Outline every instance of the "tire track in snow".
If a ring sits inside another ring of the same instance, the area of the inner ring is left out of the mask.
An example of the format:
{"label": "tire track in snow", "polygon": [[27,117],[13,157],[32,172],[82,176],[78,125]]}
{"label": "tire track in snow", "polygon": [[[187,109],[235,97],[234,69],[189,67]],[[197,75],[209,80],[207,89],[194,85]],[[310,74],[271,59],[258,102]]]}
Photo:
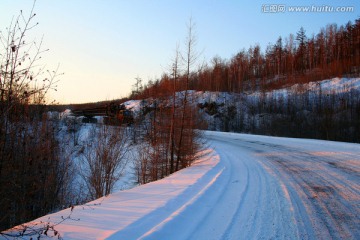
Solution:
{"label": "tire track in snow", "polygon": [[[188,239],[200,239],[208,230],[208,226],[217,226],[210,229],[211,232],[208,239],[226,239],[225,234],[231,226],[235,225],[235,221],[239,214],[244,196],[247,196],[249,179],[248,170],[244,171],[242,176],[238,176],[237,172],[232,163],[233,159],[237,159],[235,155],[231,154],[231,151],[226,151],[226,153],[221,156],[221,161],[225,164],[226,168],[225,176],[227,176],[227,181],[223,181],[218,183],[223,193],[220,197],[218,197],[212,208],[207,213],[199,223],[197,228]],[[208,196],[201,201],[208,201],[208,199],[213,198],[216,189],[209,189]],[[247,165],[243,165],[243,169],[247,169]]]}
{"label": "tire track in snow", "polygon": [[221,174],[222,173],[224,169],[223,169],[217,173],[211,180],[211,181],[207,184],[194,196],[169,215],[168,217],[152,228],[144,234],[137,239],[145,239],[156,232],[160,230],[167,224],[179,215],[188,207],[191,205],[200,198],[209,187],[214,184],[214,183]]}
{"label": "tire track in snow", "polygon": [[[206,189],[195,201],[183,208],[178,213],[172,220],[158,226],[146,235],[145,239],[162,239],[166,236],[165,232],[171,229],[169,236],[171,235],[171,239],[203,239],[206,235],[205,239],[221,239],[221,236],[230,223],[235,211],[233,209],[237,209],[238,203],[236,195],[238,195],[236,191],[231,191],[225,186],[231,186],[236,188],[236,184],[241,187],[244,185],[239,185],[239,182],[242,182],[236,174],[234,176],[231,162],[226,157],[221,159],[221,163],[224,167],[222,174],[218,176],[215,182]],[[182,228],[179,229],[177,226],[182,226],[186,223],[186,229]],[[222,208],[223,211],[219,212]],[[235,201],[230,201],[232,199]]]}
{"label": "tire track in snow", "polygon": [[[209,138],[215,147],[223,162],[228,162],[230,166],[229,171],[223,174],[229,174],[232,179],[242,179],[236,183],[239,184],[238,190],[226,185],[222,186],[228,190],[227,195],[232,197],[224,197],[223,200],[236,205],[233,209],[231,213],[227,213],[230,220],[226,227],[221,230],[217,232],[223,231],[221,235],[214,236],[211,233],[207,239],[240,239],[254,239],[266,239],[270,238],[283,239],[290,239],[296,237],[297,233],[294,227],[293,217],[289,213],[290,206],[287,202],[277,181],[274,177],[267,173],[261,165],[251,157],[252,151],[240,149],[237,142],[210,136]],[[221,205],[216,205],[211,213],[210,217],[216,220],[206,219],[203,223],[203,227],[197,230],[196,234],[189,239],[202,239],[206,234],[207,229],[211,228],[211,224],[216,221],[219,211],[225,211]],[[283,210],[288,213],[282,215],[277,213]]]}
{"label": "tire track in snow", "polygon": [[312,163],[313,169],[307,169],[302,157],[294,157],[295,165],[293,162],[289,163],[286,159],[280,161],[277,159],[274,164],[281,168],[289,177],[288,178],[290,183],[298,195],[302,196],[301,200],[307,208],[308,215],[311,216],[311,221],[317,238],[322,239],[336,238],[337,239],[358,239],[360,236],[354,224],[358,226],[359,222],[359,211],[351,204],[343,199],[343,194],[339,192],[343,189],[346,191],[351,188],[351,184],[345,184],[334,177],[332,175],[331,171],[323,171],[319,173],[319,167]]}
{"label": "tire track in snow", "polygon": [[244,204],[245,199],[245,195],[247,194],[249,187],[249,170],[247,166],[245,164],[246,170],[246,179],[245,183],[241,182],[241,184],[245,185],[245,189],[244,190],[240,195],[241,195],[241,199],[237,208],[231,220],[231,222],[228,226],[223,235],[221,238],[222,239],[230,239],[230,237],[232,233],[234,228],[237,227],[237,224],[239,216],[241,216],[241,211]]}
{"label": "tire track in snow", "polygon": [[[301,234],[301,237],[310,238],[327,239],[331,238],[340,239],[359,239],[360,235],[358,227],[360,223],[359,216],[360,215],[359,208],[360,199],[359,184],[359,155],[341,152],[342,158],[336,151],[329,154],[315,154],[308,148],[296,147],[274,147],[269,145],[264,156],[263,162],[276,171],[279,177],[286,180],[286,185],[289,190],[292,200],[298,207],[298,221]],[[301,212],[303,208],[310,219],[311,226],[307,223],[305,214]],[[352,159],[349,166],[345,166],[347,157]],[[345,165],[342,168],[330,167],[339,164]],[[278,153],[272,155],[267,153],[272,152]]]}
{"label": "tire track in snow", "polygon": [[[315,239],[360,239],[359,227],[360,221],[360,176],[360,145],[343,143],[335,143],[324,141],[297,139],[275,138],[259,136],[228,134],[223,135],[216,133],[213,137],[210,132],[210,137],[222,147],[225,153],[231,151],[227,146],[234,145],[233,151],[246,152],[254,162],[261,163],[265,172],[253,165],[250,169],[250,177],[246,184],[249,184],[249,193],[243,196],[243,200],[233,217],[231,223],[221,239],[233,239],[237,236],[241,236],[240,239],[269,239],[274,237],[278,239]],[[291,237],[284,237],[287,231],[280,227],[272,228],[271,223],[266,223],[265,219],[269,220],[267,213],[275,218],[275,224],[281,224],[277,219],[288,213],[295,229],[290,230]],[[277,209],[271,211],[263,207],[267,204],[272,207],[281,206],[281,202],[285,197],[291,213]],[[282,193],[276,194],[268,193],[279,189],[267,183],[271,178],[266,177],[266,172],[273,175],[281,189]],[[252,227],[247,228],[237,222],[246,219]],[[250,207],[257,208],[254,213],[250,214],[244,209]],[[268,192],[262,190],[269,187]],[[246,159],[241,160],[248,163]]]}
{"label": "tire track in snow", "polygon": [[[239,207],[237,203],[239,201],[233,196],[233,201],[229,201],[229,189],[225,186],[232,186],[237,184],[241,184],[241,189],[239,189],[240,194],[237,197],[241,200],[241,196],[245,195],[247,191],[248,187],[248,174],[246,174],[246,178],[245,183],[242,178],[235,176],[232,167],[229,154],[225,154],[221,159],[223,164],[226,166],[224,176],[225,180],[217,183],[219,188],[221,189],[221,195],[216,195],[217,191],[213,189],[209,190],[208,195],[203,197],[205,198],[200,201],[204,201],[208,202],[212,199],[216,199],[216,201],[212,201],[212,207],[206,213],[203,217],[201,221],[198,221],[197,226],[194,230],[191,235],[188,236],[189,239],[200,239],[203,234],[205,234],[198,229],[203,229],[203,226],[212,226],[216,225],[216,228],[213,227],[210,231],[209,239],[222,239],[223,232],[230,226],[238,211]],[[225,209],[219,220],[218,218],[214,219],[213,216],[219,216],[219,209],[224,208]],[[234,181],[234,177],[236,178]],[[227,207],[225,208],[225,204]]]}

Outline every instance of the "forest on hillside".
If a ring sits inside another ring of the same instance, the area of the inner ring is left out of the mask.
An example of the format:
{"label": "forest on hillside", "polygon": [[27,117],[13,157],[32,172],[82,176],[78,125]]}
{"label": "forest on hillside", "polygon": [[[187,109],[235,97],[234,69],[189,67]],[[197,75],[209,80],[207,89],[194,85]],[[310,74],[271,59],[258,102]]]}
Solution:
{"label": "forest on hillside", "polygon": [[[225,110],[215,116],[225,123],[215,130],[242,132],[292,137],[301,137],[354,142],[360,142],[360,94],[358,90],[350,88],[340,92],[325,93],[319,83],[316,89],[303,89],[304,84],[339,77],[355,78],[360,76],[360,19],[356,19],[354,23],[349,22],[345,25],[330,24],[323,28],[316,34],[308,36],[303,28],[285,38],[279,37],[274,44],[269,44],[264,51],[257,45],[242,50],[228,60],[216,56],[211,61],[211,65],[203,64],[192,70],[190,74],[186,74],[186,67],[174,61],[169,72],[163,74],[161,78],[156,80],[151,80],[146,84],[141,84],[141,79],[137,78],[134,90],[130,98],[135,99],[144,99],[151,98],[166,99],[174,93],[188,89],[200,91],[239,93],[237,103],[228,102]],[[277,89],[283,89],[294,85],[298,86],[297,91],[293,91],[285,97],[270,96],[266,94]],[[262,94],[256,101],[249,101],[248,96],[257,92]],[[218,106],[214,103],[208,103],[213,109],[224,106]],[[241,104],[240,108],[235,106]]]}
{"label": "forest on hillside", "polygon": [[[294,34],[291,34],[285,38],[279,37],[276,42],[267,46],[265,50],[256,44],[248,49],[244,49],[234,55],[231,59],[227,60],[217,56],[211,60],[211,65],[203,64],[192,72],[189,85],[189,89],[201,91],[230,92],[240,93],[258,91],[268,91],[299,83],[307,83],[311,81],[318,81],[334,77],[351,76],[359,77],[360,71],[360,18],[353,23],[349,21],[346,25],[337,26],[336,24],[330,24],[323,28],[316,34],[309,36],[306,35],[306,30],[302,28]],[[140,93],[137,92],[132,96],[138,98],[156,97],[157,93],[161,94],[167,90],[172,89],[172,81],[176,78],[178,91],[184,90],[185,86],[184,75],[178,71],[174,78],[174,71],[168,73],[164,73],[162,77],[154,81],[151,80],[143,86]]]}

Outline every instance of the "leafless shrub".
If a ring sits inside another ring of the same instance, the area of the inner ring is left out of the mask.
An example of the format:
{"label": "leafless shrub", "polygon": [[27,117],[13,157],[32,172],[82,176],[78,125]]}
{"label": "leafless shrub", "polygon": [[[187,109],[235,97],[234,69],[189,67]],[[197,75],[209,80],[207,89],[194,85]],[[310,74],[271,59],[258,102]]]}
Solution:
{"label": "leafless shrub", "polygon": [[127,155],[130,149],[129,141],[129,137],[124,127],[118,127],[106,125],[99,125],[101,126],[94,125],[91,130],[95,137],[94,140],[90,141],[86,147],[82,155],[81,174],[86,183],[92,199],[98,198],[110,194],[113,189],[116,182],[121,178],[128,161],[128,157]]}

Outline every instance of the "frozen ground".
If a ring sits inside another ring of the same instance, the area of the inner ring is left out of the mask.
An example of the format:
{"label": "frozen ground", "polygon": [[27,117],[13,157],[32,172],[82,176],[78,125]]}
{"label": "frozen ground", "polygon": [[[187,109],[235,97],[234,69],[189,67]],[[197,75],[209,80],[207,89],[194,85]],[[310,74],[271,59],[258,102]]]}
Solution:
{"label": "frozen ground", "polygon": [[[360,239],[360,145],[325,141],[283,138],[228,133],[206,132],[211,149],[209,154],[191,167],[178,172],[162,180],[124,191],[115,193],[105,198],[97,200],[85,206],[77,206],[72,210],[71,218],[80,220],[68,220],[55,227],[64,239]],[[66,217],[71,211],[68,209],[42,217],[33,222],[61,221],[61,216]]]}

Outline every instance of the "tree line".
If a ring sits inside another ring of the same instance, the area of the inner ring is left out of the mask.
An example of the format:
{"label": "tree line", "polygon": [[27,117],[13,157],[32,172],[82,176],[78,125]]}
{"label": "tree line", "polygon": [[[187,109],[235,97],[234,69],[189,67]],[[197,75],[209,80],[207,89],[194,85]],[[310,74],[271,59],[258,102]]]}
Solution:
{"label": "tree line", "polygon": [[[260,45],[256,44],[250,48],[241,50],[228,60],[216,56],[211,60],[211,64],[203,64],[190,74],[189,89],[201,91],[212,91],[233,92],[238,93],[277,89],[290,84],[303,83],[307,83],[311,81],[317,81],[333,77],[350,76],[358,76],[360,72],[360,19],[356,19],[354,23],[349,21],[346,25],[337,26],[336,24],[330,24],[320,30],[318,33],[307,37],[305,29],[301,27],[299,31],[295,34],[291,34],[284,39],[280,36],[276,42],[267,46],[265,50],[261,49]],[[133,96],[139,98],[145,98],[149,96],[156,96],[160,89],[166,91],[171,88],[171,73],[164,73],[160,79],[150,81],[142,87],[141,93]],[[179,89],[185,89],[186,83],[186,76],[179,76],[177,85]]]}

